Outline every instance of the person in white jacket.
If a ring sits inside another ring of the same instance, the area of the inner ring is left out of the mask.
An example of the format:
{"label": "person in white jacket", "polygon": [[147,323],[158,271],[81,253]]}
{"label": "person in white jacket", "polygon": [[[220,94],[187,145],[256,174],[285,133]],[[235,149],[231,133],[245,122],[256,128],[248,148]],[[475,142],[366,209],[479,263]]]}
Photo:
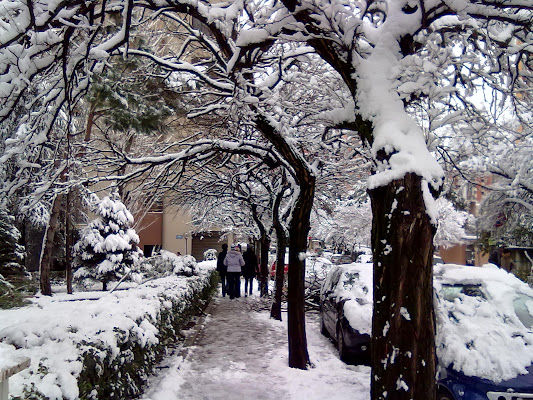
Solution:
{"label": "person in white jacket", "polygon": [[240,296],[240,278],[243,267],[245,263],[243,258],[236,244],[233,244],[227,254],[224,260],[224,265],[227,266],[227,292],[230,298],[233,299]]}

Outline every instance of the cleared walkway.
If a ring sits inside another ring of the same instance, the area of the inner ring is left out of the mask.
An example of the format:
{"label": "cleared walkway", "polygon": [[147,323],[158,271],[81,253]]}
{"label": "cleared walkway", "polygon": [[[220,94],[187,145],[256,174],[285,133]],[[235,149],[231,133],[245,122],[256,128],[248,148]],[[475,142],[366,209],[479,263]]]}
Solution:
{"label": "cleared walkway", "polygon": [[216,296],[206,311],[207,315],[199,323],[199,334],[190,333],[196,340],[185,349],[168,358],[159,375],[152,379],[143,399],[158,400],[259,400],[340,399],[369,400],[369,368],[348,366],[340,361],[332,344],[318,333],[318,320],[310,315],[307,326],[310,355],[315,368],[305,371],[288,368],[286,323],[269,319],[268,302],[255,295],[233,300]]}

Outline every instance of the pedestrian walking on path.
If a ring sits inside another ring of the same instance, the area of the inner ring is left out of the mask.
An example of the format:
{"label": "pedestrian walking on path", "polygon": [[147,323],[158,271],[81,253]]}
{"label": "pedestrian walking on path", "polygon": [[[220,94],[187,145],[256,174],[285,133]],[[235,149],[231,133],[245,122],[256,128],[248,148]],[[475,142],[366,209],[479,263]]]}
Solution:
{"label": "pedestrian walking on path", "polygon": [[243,258],[236,244],[232,244],[231,249],[227,254],[224,260],[224,265],[227,266],[227,275],[228,287],[227,292],[231,300],[232,299],[240,297],[240,277],[242,272],[242,268],[245,263]]}
{"label": "pedestrian walking on path", "polygon": [[248,244],[246,251],[243,254],[243,258],[245,263],[242,271],[245,282],[245,296],[252,295],[253,287],[253,280],[255,276],[258,264],[258,260],[256,255],[254,252],[251,244]]}
{"label": "pedestrian walking on path", "polygon": [[220,277],[222,289],[222,296],[224,297],[226,296],[227,284],[227,267],[224,263],[224,261],[228,251],[228,246],[225,242],[223,245],[222,243],[222,251],[218,254],[217,259],[217,270]]}

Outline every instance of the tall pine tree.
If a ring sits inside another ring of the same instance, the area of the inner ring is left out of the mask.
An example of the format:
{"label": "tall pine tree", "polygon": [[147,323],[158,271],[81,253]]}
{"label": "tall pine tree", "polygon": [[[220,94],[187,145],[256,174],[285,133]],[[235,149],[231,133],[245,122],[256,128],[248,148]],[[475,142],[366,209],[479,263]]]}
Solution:
{"label": "tall pine tree", "polygon": [[142,256],[142,252],[138,249],[139,237],[132,227],[134,220],[132,215],[121,201],[117,192],[114,192],[99,202],[95,212],[99,216],[81,231],[81,237],[74,247],[74,278],[79,281],[89,278],[101,281],[103,285],[103,290],[107,290],[107,285],[109,281],[121,279],[134,267]]}

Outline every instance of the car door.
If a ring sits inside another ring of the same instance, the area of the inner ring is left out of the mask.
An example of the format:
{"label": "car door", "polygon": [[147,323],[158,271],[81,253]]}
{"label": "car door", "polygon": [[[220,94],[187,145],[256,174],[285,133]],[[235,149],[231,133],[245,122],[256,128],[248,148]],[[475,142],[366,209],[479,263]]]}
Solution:
{"label": "car door", "polygon": [[323,321],[326,328],[330,334],[334,336],[336,333],[337,303],[337,297],[335,294],[335,289],[338,283],[342,273],[342,269],[337,268],[333,270],[332,269],[330,278],[326,282],[325,289],[323,293],[322,312]]}

